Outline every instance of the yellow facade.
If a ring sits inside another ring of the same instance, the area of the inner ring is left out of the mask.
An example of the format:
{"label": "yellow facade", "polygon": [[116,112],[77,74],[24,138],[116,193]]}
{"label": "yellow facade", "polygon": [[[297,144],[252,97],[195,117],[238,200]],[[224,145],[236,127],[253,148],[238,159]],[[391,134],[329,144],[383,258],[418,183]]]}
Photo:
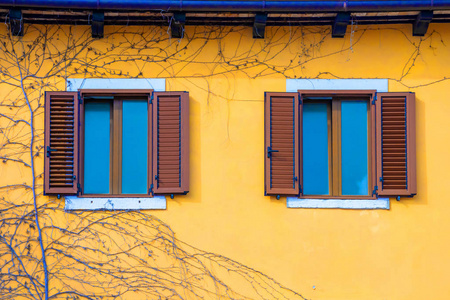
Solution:
{"label": "yellow facade", "polygon": [[[15,141],[29,145],[30,139],[29,128],[23,123],[11,128],[11,121],[3,115],[30,121],[30,111],[25,102],[24,91],[34,111],[36,136],[33,151],[40,151],[35,160],[38,205],[63,207],[64,199],[42,196],[44,100],[43,91],[65,90],[65,78],[165,78],[167,91],[188,91],[190,96],[190,192],[184,196],[167,197],[167,210],[144,211],[145,216],[154,216],[170,227],[177,239],[204,251],[221,255],[264,274],[308,299],[448,299],[450,292],[449,218],[450,208],[447,193],[450,165],[448,151],[450,144],[450,97],[447,91],[450,87],[450,24],[433,24],[424,38],[412,37],[409,25],[351,26],[344,39],[332,39],[328,27],[267,27],[265,39],[253,40],[251,29],[242,27],[187,27],[184,40],[170,39],[165,29],[157,27],[105,27],[105,39],[91,40],[89,26],[27,26],[24,37],[10,37],[5,26],[1,27],[1,81],[0,156],[30,162],[29,149],[10,142]],[[295,78],[337,79],[342,78],[389,79],[389,91],[410,91],[416,93],[417,143],[417,171],[418,193],[414,198],[391,199],[391,210],[296,209],[286,208],[286,198],[264,197],[264,91],[286,92],[286,80]],[[31,190],[6,186],[17,184],[32,184],[31,168],[10,159],[0,164],[1,206],[33,202]],[[279,294],[255,294],[248,282],[209,262],[213,273],[250,298],[275,298]],[[78,215],[48,210],[40,217],[43,224],[79,229]],[[47,246],[65,234],[46,228],[43,241]],[[138,290],[120,295],[125,299],[140,298],[158,299],[156,294],[143,294]],[[115,214],[110,212],[86,212],[84,221],[93,221]],[[214,283],[200,280],[194,286],[204,286],[212,291],[219,289]],[[226,299],[225,292],[219,297],[212,292],[205,295],[206,299]],[[148,253],[139,248],[135,256],[148,261]],[[179,298],[194,299],[199,296],[186,290]],[[281,289],[287,299],[302,298],[292,292]],[[53,281],[52,292],[61,289],[61,281]],[[125,245],[120,233],[107,233]],[[5,225],[1,231],[3,235],[17,227]],[[69,268],[63,271],[70,277],[75,276],[76,270]],[[48,255],[49,265],[54,264],[57,256]],[[39,245],[35,243],[32,250],[39,258]],[[19,208],[16,216],[34,207]],[[271,289],[281,290],[275,283],[269,283]],[[68,244],[84,243],[66,238]],[[100,244],[89,244],[94,248],[109,247]],[[151,240],[154,233],[150,233],[142,238]],[[131,212],[129,218],[139,218]]]}

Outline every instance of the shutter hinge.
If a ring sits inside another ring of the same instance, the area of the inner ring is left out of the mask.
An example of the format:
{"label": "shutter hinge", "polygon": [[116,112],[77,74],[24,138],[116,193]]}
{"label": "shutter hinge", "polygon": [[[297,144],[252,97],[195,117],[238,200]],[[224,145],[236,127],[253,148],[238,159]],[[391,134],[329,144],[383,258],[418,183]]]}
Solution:
{"label": "shutter hinge", "polygon": [[300,93],[298,94],[299,104],[300,106],[302,103],[302,97]]}
{"label": "shutter hinge", "polygon": [[375,105],[375,103],[377,100],[377,94],[376,92],[371,103],[373,105]]}
{"label": "shutter hinge", "polygon": [[77,188],[78,194],[82,194],[82,189],[80,183],[77,183]]}
{"label": "shutter hinge", "polygon": [[155,175],[155,180],[158,180],[159,178],[159,176],[157,175]]}
{"label": "shutter hinge", "polygon": [[303,193],[301,184],[299,184],[299,194],[302,194]]}
{"label": "shutter hinge", "polygon": [[272,153],[275,152],[279,152],[279,150],[272,150],[272,149],[271,147],[267,147],[267,157],[270,158],[272,157]]}
{"label": "shutter hinge", "polygon": [[78,96],[79,104],[83,104],[83,99],[81,95],[81,92],[80,91],[76,92],[78,93]]}
{"label": "shutter hinge", "polygon": [[153,190],[154,184],[151,184],[149,190],[149,194],[152,194],[153,196]]}
{"label": "shutter hinge", "polygon": [[381,182],[385,181],[384,180],[383,177],[380,177],[379,180]]}
{"label": "shutter hinge", "polygon": [[50,157],[50,153],[58,150],[55,149],[51,149],[50,146],[47,146],[46,151],[46,157]]}
{"label": "shutter hinge", "polygon": [[154,97],[154,92],[152,92],[150,96],[149,103],[150,104],[152,104]]}
{"label": "shutter hinge", "polygon": [[293,178],[293,187],[295,190],[295,184],[298,180],[298,178],[299,177],[295,176]]}
{"label": "shutter hinge", "polygon": [[377,195],[378,186],[375,186],[373,191],[372,192],[372,196]]}
{"label": "shutter hinge", "polygon": [[76,175],[73,175],[73,181],[77,180],[76,179]]}

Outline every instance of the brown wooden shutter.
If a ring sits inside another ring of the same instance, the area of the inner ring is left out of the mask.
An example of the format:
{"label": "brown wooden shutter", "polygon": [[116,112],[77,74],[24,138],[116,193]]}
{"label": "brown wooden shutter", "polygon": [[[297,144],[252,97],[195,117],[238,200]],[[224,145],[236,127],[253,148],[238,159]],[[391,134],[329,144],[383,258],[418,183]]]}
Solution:
{"label": "brown wooden shutter", "polygon": [[377,170],[378,194],[385,196],[411,196],[415,195],[417,191],[416,178],[416,152],[415,129],[415,93],[378,93],[376,102],[377,134]]}
{"label": "brown wooden shutter", "polygon": [[189,190],[189,94],[186,92],[155,92],[153,99],[153,182],[155,194],[186,194]]}
{"label": "brown wooden shutter", "polygon": [[299,154],[300,110],[298,93],[265,93],[265,191],[267,195],[299,195]]}
{"label": "brown wooden shutter", "polygon": [[45,131],[44,154],[44,194],[76,194],[78,181],[78,114],[79,106],[77,92],[46,92],[45,97]]}

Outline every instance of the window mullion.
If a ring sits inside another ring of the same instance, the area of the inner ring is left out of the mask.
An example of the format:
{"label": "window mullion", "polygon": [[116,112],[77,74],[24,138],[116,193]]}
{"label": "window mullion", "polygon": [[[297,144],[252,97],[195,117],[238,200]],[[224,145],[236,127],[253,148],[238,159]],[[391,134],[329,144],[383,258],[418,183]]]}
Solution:
{"label": "window mullion", "polygon": [[341,101],[334,99],[332,101],[332,162],[332,196],[337,196],[342,195],[342,189],[341,180],[342,182],[341,173],[341,130]]}
{"label": "window mullion", "polygon": [[333,155],[333,126],[332,119],[333,121],[332,112],[332,102],[330,101],[327,105],[327,117],[328,123],[327,121],[328,131],[328,159],[329,187],[329,195],[333,195],[333,160],[334,162]]}
{"label": "window mullion", "polygon": [[369,187],[368,193],[370,196],[374,188],[375,184],[376,185],[375,181],[374,181],[376,177],[374,165],[375,159],[374,143],[375,141],[375,125],[373,127],[372,124],[375,124],[373,119],[372,118],[374,114],[374,109],[375,109],[374,105],[370,105],[372,98],[370,98],[367,106],[368,110],[367,111],[367,118],[368,122],[367,126],[368,130],[368,146],[367,144],[368,150],[368,189]]}
{"label": "window mullion", "polygon": [[121,165],[122,157],[122,105],[123,101],[121,99],[115,98],[113,102],[113,117],[112,148],[112,194],[121,194],[121,175],[122,163]]}

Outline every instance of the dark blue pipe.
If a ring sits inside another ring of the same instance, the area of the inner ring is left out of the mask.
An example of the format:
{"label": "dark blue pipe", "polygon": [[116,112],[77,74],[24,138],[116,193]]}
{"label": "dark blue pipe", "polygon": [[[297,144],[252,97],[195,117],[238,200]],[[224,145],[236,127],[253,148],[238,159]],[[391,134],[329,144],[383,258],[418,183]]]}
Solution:
{"label": "dark blue pipe", "polygon": [[450,0],[431,0],[397,1],[387,0],[373,1],[369,0],[365,1],[346,0],[326,1],[275,1],[253,0],[228,1],[206,0],[92,0],[0,0],[0,6],[5,7],[21,7],[74,9],[105,10],[152,10],[175,11],[212,11],[247,12],[254,11],[277,12],[341,12],[345,11],[356,12],[410,11],[429,10],[443,10],[450,9]]}

